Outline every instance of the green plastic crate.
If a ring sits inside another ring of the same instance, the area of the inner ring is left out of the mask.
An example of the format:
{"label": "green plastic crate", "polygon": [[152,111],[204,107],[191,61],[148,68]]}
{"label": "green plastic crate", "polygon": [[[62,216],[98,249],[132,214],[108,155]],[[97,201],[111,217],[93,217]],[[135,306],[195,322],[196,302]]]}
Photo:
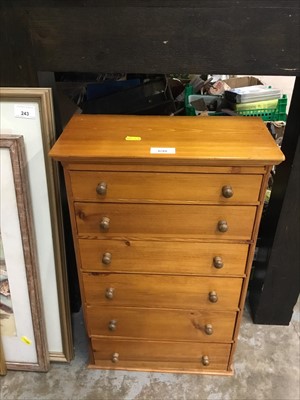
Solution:
{"label": "green plastic crate", "polygon": [[196,116],[195,108],[189,103],[189,96],[193,94],[194,94],[193,88],[191,85],[187,85],[185,88],[185,112],[187,116]]}
{"label": "green plastic crate", "polygon": [[[242,110],[236,111],[236,114],[242,116],[257,116],[261,117],[265,121],[286,121],[287,116],[286,115],[287,99],[287,95],[283,95],[281,99],[278,99],[278,101],[276,109],[264,109],[246,110]],[[196,112],[193,106],[189,102],[189,96],[194,94],[192,85],[187,85],[185,89],[185,112],[187,116],[197,116]],[[224,113],[220,112],[210,112],[209,115],[212,116],[216,116],[225,115]]]}
{"label": "green plastic crate", "polygon": [[[192,86],[191,85],[187,85],[185,89],[185,112],[187,116],[196,116],[197,114],[196,110],[195,109],[189,102],[189,96],[193,95],[194,94],[194,90]],[[226,114],[218,112],[213,112],[213,111],[208,113],[210,117],[211,116],[215,116],[224,115]],[[205,96],[200,96],[199,94],[199,97],[206,98],[210,97],[209,95]],[[210,96],[213,97],[222,97],[220,96]]]}
{"label": "green plastic crate", "polygon": [[277,107],[274,109],[270,109],[264,108],[266,109],[244,110],[240,110],[236,111],[237,114],[241,116],[257,116],[261,117],[264,121],[286,121],[287,116],[286,114],[287,100],[287,96],[283,94],[282,98],[278,99]]}

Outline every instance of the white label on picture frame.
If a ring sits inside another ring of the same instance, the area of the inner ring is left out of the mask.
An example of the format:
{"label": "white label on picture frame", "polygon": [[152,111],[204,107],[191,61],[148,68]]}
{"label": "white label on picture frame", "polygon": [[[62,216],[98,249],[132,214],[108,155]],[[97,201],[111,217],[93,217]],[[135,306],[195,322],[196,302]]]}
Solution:
{"label": "white label on picture frame", "polygon": [[30,119],[34,119],[36,115],[35,112],[35,108],[33,105],[19,104],[15,104],[14,107],[14,116],[17,118],[23,118]]}

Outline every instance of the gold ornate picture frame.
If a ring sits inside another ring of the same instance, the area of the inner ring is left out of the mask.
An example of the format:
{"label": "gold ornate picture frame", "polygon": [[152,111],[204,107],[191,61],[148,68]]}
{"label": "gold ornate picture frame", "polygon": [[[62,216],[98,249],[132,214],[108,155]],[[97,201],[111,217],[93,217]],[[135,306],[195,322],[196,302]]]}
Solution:
{"label": "gold ornate picture frame", "polygon": [[28,164],[28,182],[32,201],[34,228],[36,237],[39,269],[41,280],[41,290],[44,307],[44,311],[50,361],[69,362],[73,357],[73,347],[67,273],[65,250],[62,211],[58,170],[58,166],[47,156],[55,141],[55,127],[51,88],[0,88],[1,133],[20,134],[24,137],[25,150]]}

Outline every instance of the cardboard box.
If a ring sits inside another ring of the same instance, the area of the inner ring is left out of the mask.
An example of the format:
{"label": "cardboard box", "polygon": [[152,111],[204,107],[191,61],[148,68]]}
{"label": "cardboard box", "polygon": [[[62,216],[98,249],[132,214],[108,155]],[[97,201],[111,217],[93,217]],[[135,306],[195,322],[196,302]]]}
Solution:
{"label": "cardboard box", "polygon": [[256,85],[263,85],[263,83],[258,79],[252,76],[247,76],[249,77],[244,77],[230,78],[226,80],[222,81],[224,82],[233,89],[236,88],[251,86]]}

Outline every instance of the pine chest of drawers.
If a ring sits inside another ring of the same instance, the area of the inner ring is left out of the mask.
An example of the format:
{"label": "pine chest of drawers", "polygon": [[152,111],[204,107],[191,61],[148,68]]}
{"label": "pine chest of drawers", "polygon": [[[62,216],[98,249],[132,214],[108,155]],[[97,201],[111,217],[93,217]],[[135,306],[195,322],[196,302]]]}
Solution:
{"label": "pine chest of drawers", "polygon": [[49,155],[63,163],[86,327],[90,342],[91,354],[90,365],[96,368],[230,374],[233,356],[236,345],[269,173],[273,165],[282,161],[284,157],[260,119],[240,117],[186,117],[77,115],[73,117]]}

